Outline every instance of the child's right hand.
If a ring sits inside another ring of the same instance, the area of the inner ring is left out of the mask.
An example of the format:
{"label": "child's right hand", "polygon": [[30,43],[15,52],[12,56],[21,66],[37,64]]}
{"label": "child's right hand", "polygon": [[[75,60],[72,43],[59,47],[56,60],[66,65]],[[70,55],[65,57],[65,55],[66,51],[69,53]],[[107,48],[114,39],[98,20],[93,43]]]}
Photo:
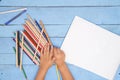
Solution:
{"label": "child's right hand", "polygon": [[62,80],[74,80],[74,79],[70,71],[65,62],[65,55],[63,51],[58,48],[53,48],[54,53],[55,63],[56,63],[59,70],[61,74],[62,78]]}
{"label": "child's right hand", "polygon": [[53,51],[54,51],[55,62],[59,68],[61,66],[64,64],[65,64],[65,55],[63,51],[58,48],[53,47],[55,48],[54,49]]}

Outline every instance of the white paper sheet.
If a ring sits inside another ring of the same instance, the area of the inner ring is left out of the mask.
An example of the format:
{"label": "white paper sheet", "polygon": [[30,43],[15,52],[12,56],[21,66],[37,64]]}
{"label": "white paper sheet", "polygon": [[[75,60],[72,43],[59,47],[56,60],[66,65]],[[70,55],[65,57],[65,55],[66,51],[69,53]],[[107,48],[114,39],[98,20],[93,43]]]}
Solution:
{"label": "white paper sheet", "polygon": [[72,23],[70,28],[62,45],[61,49],[64,50],[64,51],[66,55],[66,62],[70,63],[85,69],[95,73],[107,79],[112,80],[113,80],[115,74],[118,67],[120,63],[120,36],[119,36],[104,29],[83,19],[76,16]]}

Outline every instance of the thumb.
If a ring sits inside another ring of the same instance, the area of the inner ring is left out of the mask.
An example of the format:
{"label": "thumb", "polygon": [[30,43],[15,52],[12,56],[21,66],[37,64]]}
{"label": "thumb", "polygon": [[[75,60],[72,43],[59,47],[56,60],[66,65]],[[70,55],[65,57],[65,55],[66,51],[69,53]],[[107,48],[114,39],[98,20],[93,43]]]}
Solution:
{"label": "thumb", "polygon": [[56,58],[54,56],[52,59],[52,62],[55,62]]}

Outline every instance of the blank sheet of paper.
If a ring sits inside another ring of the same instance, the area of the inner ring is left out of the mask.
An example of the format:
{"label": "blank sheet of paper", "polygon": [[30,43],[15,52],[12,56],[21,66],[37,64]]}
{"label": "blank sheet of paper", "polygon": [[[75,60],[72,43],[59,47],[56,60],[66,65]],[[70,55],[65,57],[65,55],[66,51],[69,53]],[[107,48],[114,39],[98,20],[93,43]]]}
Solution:
{"label": "blank sheet of paper", "polygon": [[83,19],[76,16],[73,21],[70,28],[62,45],[61,49],[64,50],[64,51],[66,55],[66,62],[70,63],[85,69],[97,74],[107,79],[111,80],[113,79],[117,69],[120,63],[120,36],[119,36],[104,29],[98,26]]}

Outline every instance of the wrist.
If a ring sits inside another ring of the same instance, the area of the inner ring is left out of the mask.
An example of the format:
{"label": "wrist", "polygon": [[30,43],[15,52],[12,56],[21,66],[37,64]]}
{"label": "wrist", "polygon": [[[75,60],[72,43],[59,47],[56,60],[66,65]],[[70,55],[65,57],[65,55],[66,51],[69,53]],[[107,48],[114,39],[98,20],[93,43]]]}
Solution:
{"label": "wrist", "polygon": [[49,69],[48,67],[44,66],[40,66],[40,70],[41,70],[45,72]]}
{"label": "wrist", "polygon": [[58,65],[57,65],[60,70],[62,68],[67,64],[64,62],[62,63]]}
{"label": "wrist", "polygon": [[40,66],[36,79],[36,80],[40,80],[38,79],[44,80],[45,76],[47,72],[47,69],[41,66]]}

